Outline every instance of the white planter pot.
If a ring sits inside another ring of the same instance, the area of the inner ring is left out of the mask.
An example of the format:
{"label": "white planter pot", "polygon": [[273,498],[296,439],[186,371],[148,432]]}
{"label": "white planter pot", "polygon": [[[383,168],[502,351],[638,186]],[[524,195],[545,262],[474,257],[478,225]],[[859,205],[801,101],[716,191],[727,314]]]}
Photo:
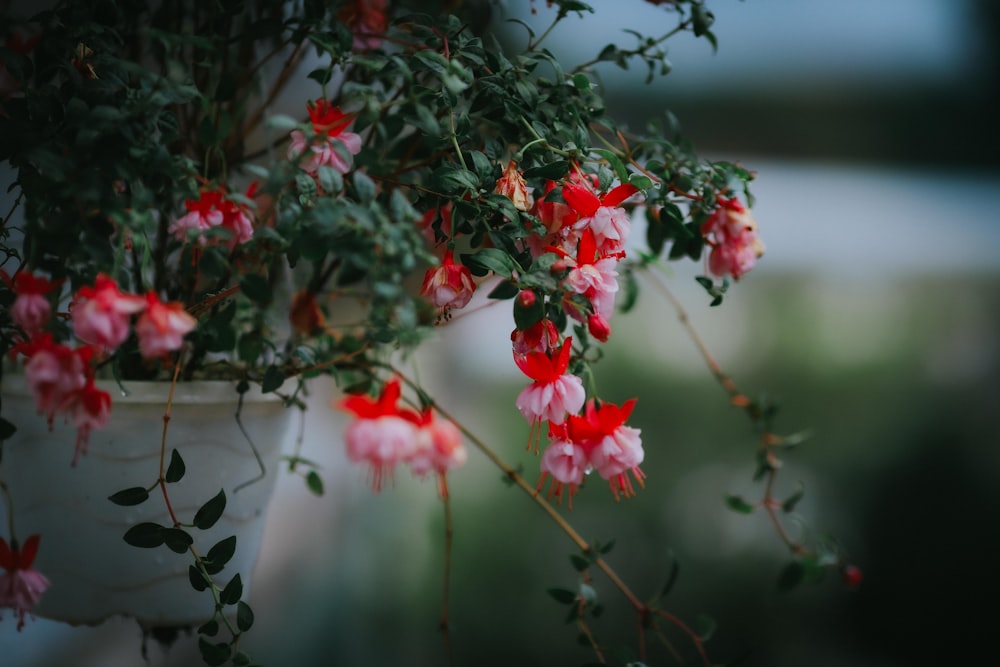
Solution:
{"label": "white planter pot", "polygon": [[[3,444],[2,474],[10,490],[17,533],[22,540],[37,532],[42,537],[35,565],[52,582],[34,613],[41,617],[76,624],[95,625],[114,615],[132,616],[144,627],[201,624],[214,615],[211,593],[194,591],[189,582],[188,567],[195,562],[190,553],[177,554],[165,546],[147,549],[128,545],[122,538],[128,528],[143,521],[172,525],[159,487],[140,505],[125,507],[113,504],[107,497],[126,488],[153,485],[159,474],[161,440],[169,383],[125,382],[126,397],[114,382],[99,384],[114,397],[111,418],[106,428],[91,433],[88,453],[72,468],[76,429],[57,419],[51,432],[45,419],[38,415],[22,377],[3,376],[3,414],[18,427],[17,433]],[[266,476],[236,491],[236,487],[260,476],[260,467],[235,417],[238,397],[233,384],[225,382],[194,382],[177,384],[167,432],[167,461],[175,448],[187,466],[182,480],[168,485],[170,501],[179,520],[190,524],[197,509],[224,489],[227,500],[224,516],[210,529],[185,528],[194,537],[194,546],[202,556],[218,541],[236,534],[236,554],[215,579],[222,586],[239,571],[246,598],[260,543],[266,506],[273,492],[283,446],[296,410],[286,408],[275,394],[262,394],[255,385],[245,396],[239,419],[265,464]]]}

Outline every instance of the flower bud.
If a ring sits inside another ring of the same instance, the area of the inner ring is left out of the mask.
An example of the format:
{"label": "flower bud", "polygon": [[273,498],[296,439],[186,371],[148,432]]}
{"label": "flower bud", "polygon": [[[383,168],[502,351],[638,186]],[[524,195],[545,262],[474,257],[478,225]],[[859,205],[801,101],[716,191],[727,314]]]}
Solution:
{"label": "flower bud", "polygon": [[522,308],[530,308],[537,302],[537,297],[533,290],[521,290],[517,297],[517,305]]}
{"label": "flower bud", "polygon": [[588,329],[591,335],[600,342],[607,342],[611,332],[611,328],[607,319],[595,313],[591,313],[587,319]]}
{"label": "flower bud", "polygon": [[851,589],[857,589],[863,581],[863,573],[856,565],[846,565],[841,570],[841,576],[844,583]]}

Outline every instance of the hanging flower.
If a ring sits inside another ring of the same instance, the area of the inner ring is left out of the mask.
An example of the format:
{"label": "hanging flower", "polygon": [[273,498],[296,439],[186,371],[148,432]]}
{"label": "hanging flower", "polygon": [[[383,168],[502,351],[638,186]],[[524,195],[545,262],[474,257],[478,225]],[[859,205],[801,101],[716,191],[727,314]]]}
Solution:
{"label": "hanging flower", "polygon": [[433,305],[446,311],[464,307],[472,299],[476,286],[469,268],[464,265],[455,263],[452,250],[448,250],[440,266],[429,269],[426,273],[421,288],[420,293],[428,298]]}
{"label": "hanging flower", "polygon": [[567,413],[577,413],[585,402],[585,391],[580,378],[567,372],[571,350],[571,338],[567,338],[553,356],[542,352],[533,352],[522,355],[514,354],[515,362],[522,372],[534,381],[519,394],[516,400],[516,406],[529,422],[548,421],[555,424],[563,423]]}
{"label": "hanging flower", "polygon": [[82,341],[110,350],[117,348],[129,335],[131,316],[145,308],[147,301],[142,297],[122,292],[115,281],[105,274],[98,274],[94,286],[81,286],[74,297],[70,310],[75,334]]}
{"label": "hanging flower", "polygon": [[59,285],[62,281],[51,281],[44,277],[34,275],[28,272],[20,272],[15,275],[13,282],[14,289],[17,297],[10,311],[11,316],[16,324],[29,334],[43,328],[48,322],[51,315],[51,305],[46,295]]}
{"label": "hanging flower", "polygon": [[51,426],[56,414],[62,411],[70,396],[84,387],[90,379],[92,373],[89,363],[92,353],[92,348],[86,347],[74,349],[62,344],[55,343],[50,333],[44,333],[34,338],[26,344],[18,347],[17,351],[28,357],[24,365],[25,378],[33,397],[38,414],[45,416]]}
{"label": "hanging flower", "polygon": [[86,454],[88,450],[89,436],[93,430],[105,427],[110,417],[112,401],[109,393],[97,388],[91,378],[86,385],[80,389],[69,394],[63,406],[64,411],[68,419],[77,430],[77,437],[71,465],[75,466],[81,454]]}
{"label": "hanging flower", "polygon": [[515,329],[511,334],[513,350],[515,354],[523,355],[533,352],[547,353],[559,344],[559,333],[551,320],[543,319],[524,330]]}
{"label": "hanging flower", "polygon": [[383,36],[388,27],[388,21],[387,0],[348,0],[340,9],[337,14],[337,18],[351,29],[354,36],[352,48],[356,51],[362,51],[376,49],[381,45]]}
{"label": "hanging flower", "polygon": [[708,260],[709,271],[718,277],[731,276],[736,280],[753,268],[756,262],[765,252],[765,247],[758,234],[757,223],[738,199],[719,197],[718,206],[703,224],[701,231],[712,247]]}
{"label": "hanging flower", "polygon": [[624,246],[630,230],[631,223],[626,211],[618,206],[638,191],[636,187],[628,183],[619,185],[600,197],[583,185],[571,182],[563,185],[562,192],[563,197],[572,211],[577,214],[578,219],[573,225],[574,229],[582,231],[588,229],[593,232],[597,246],[602,254],[607,255],[619,254],[624,255]]}
{"label": "hanging flower", "polygon": [[37,534],[29,537],[20,549],[14,540],[10,546],[4,539],[0,537],[0,567],[3,571],[0,575],[0,608],[11,608],[18,619],[17,630],[22,630],[25,624],[25,618],[38,603],[49,584],[49,579],[32,567],[37,551],[40,538]]}
{"label": "hanging flower", "polygon": [[337,107],[332,106],[326,99],[321,98],[307,105],[314,135],[310,142],[301,130],[292,130],[291,141],[288,152],[289,159],[301,159],[299,163],[300,169],[314,176],[321,166],[328,166],[342,174],[349,172],[353,165],[353,156],[361,151],[361,136],[346,130],[347,126],[353,121],[353,115],[346,114]]}
{"label": "hanging flower", "polygon": [[138,338],[140,353],[144,358],[155,358],[179,349],[183,343],[184,336],[195,328],[198,321],[185,310],[183,304],[178,302],[164,303],[152,291],[146,294],[146,309],[136,322],[135,331]]}
{"label": "hanging flower", "polygon": [[401,392],[399,378],[393,378],[385,383],[378,398],[360,395],[350,396],[340,402],[337,406],[355,415],[357,419],[348,426],[345,436],[348,458],[353,462],[368,462],[371,468],[373,490],[379,491],[386,477],[391,479],[395,466],[411,458],[417,449],[418,428],[413,420],[404,417],[397,405]]}

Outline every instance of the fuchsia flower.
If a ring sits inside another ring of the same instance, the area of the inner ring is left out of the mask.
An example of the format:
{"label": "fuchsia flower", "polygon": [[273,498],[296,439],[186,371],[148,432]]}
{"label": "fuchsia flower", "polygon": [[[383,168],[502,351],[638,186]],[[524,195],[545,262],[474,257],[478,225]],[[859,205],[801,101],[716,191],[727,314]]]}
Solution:
{"label": "fuchsia flower", "polygon": [[522,372],[534,381],[519,394],[516,400],[516,405],[523,415],[532,423],[546,421],[556,424],[563,423],[567,413],[577,413],[585,402],[585,392],[580,378],[567,372],[571,351],[571,338],[567,338],[555,354],[540,352],[514,355],[515,362]]}
{"label": "fuchsia flower", "polygon": [[463,464],[467,457],[459,429],[451,422],[436,420],[430,408],[421,413],[397,405],[402,392],[399,379],[393,378],[385,383],[378,399],[360,395],[347,397],[337,405],[359,418],[349,426],[345,435],[348,458],[353,462],[367,461],[371,467],[373,488],[378,492],[387,476],[391,479],[395,466],[404,463],[409,464],[414,475],[422,476],[433,470],[439,474],[441,495],[447,496],[444,473]]}
{"label": "fuchsia flower", "polygon": [[51,305],[46,295],[59,285],[61,281],[51,281],[46,278],[25,272],[21,272],[16,274],[13,280],[13,286],[17,297],[11,308],[10,314],[15,323],[29,334],[41,330],[47,323],[51,315]]}
{"label": "fuchsia flower", "polygon": [[427,270],[421,288],[420,293],[428,298],[436,307],[447,310],[464,307],[472,299],[476,286],[469,268],[464,265],[455,263],[453,257],[453,251],[448,250],[439,266]]}
{"label": "fuchsia flower", "polygon": [[627,183],[619,185],[600,197],[583,185],[571,182],[563,185],[562,194],[569,207],[580,218],[572,225],[575,230],[592,230],[596,244],[601,254],[608,256],[615,255],[624,256],[624,247],[631,225],[628,215],[619,205],[638,191],[635,186]]}
{"label": "fuchsia flower", "polygon": [[66,402],[63,408],[67,418],[77,430],[77,438],[73,458],[70,465],[75,466],[81,454],[86,454],[88,450],[89,436],[93,430],[103,428],[107,423],[110,417],[112,401],[109,393],[97,388],[91,378],[84,387],[68,395]]}
{"label": "fuchsia flower", "polygon": [[717,207],[710,217],[702,225],[702,233],[712,247],[708,260],[709,271],[719,277],[731,275],[735,281],[752,268],[765,251],[765,247],[759,236],[756,222],[738,199],[719,197]]}
{"label": "fuchsia flower", "polygon": [[11,608],[18,619],[17,631],[22,630],[25,624],[25,618],[38,603],[50,582],[44,575],[31,567],[37,553],[40,536],[36,534],[29,537],[20,549],[13,539],[10,547],[4,539],[0,537],[0,566],[4,571],[0,575],[0,608]]}
{"label": "fuchsia flower", "polygon": [[62,344],[56,344],[50,333],[44,333],[35,337],[30,341],[17,347],[16,351],[29,357],[24,366],[25,378],[34,399],[37,412],[46,417],[51,426],[56,414],[62,412],[70,399],[71,395],[86,386],[91,376],[90,360],[94,348],[88,347],[74,349]]}
{"label": "fuchsia flower", "polygon": [[136,322],[135,330],[139,343],[140,354],[145,358],[155,358],[180,348],[183,343],[184,336],[195,328],[197,320],[185,311],[183,304],[179,302],[163,303],[152,291],[146,294],[146,309]]}
{"label": "fuchsia flower", "polygon": [[515,355],[525,355],[532,352],[546,353],[555,349],[559,342],[559,333],[551,320],[543,319],[522,331],[515,329],[511,334],[512,345]]}
{"label": "fuchsia flower", "polygon": [[[241,245],[253,237],[253,223],[246,204],[236,202],[226,197],[226,192],[223,187],[203,190],[197,200],[186,199],[184,205],[188,212],[170,225],[168,231],[181,241],[188,241],[192,231],[198,232],[197,241],[201,246],[208,244],[210,239],[204,233],[212,228],[222,228],[228,230],[230,237],[229,246]],[[252,199],[256,193],[257,183],[251,183],[244,196]]]}
{"label": "fuchsia flower", "polygon": [[550,443],[543,454],[541,465],[542,475],[538,485],[540,490],[549,476],[554,480],[549,492],[550,496],[561,497],[565,485],[569,487],[570,500],[588,472],[595,469],[603,479],[608,480],[612,492],[617,500],[620,494],[629,497],[635,495],[629,471],[641,487],[645,476],[639,467],[644,457],[639,430],[625,425],[636,402],[633,398],[620,406],[606,402],[599,405],[593,399],[588,402],[583,415],[571,414],[563,425],[550,425]]}
{"label": "fuchsia flower", "polygon": [[413,422],[401,416],[397,403],[401,394],[400,383],[396,377],[386,382],[379,397],[375,399],[361,395],[349,396],[339,403],[339,407],[354,414],[358,418],[348,428],[345,435],[348,458],[354,462],[367,461],[372,468],[372,487],[378,492],[387,476],[391,479],[395,465],[404,461],[416,451],[417,428]]}
{"label": "fuchsia flower", "polygon": [[131,315],[145,309],[146,301],[142,297],[122,292],[113,279],[104,274],[98,274],[94,287],[88,286],[81,287],[75,295],[70,310],[75,334],[82,341],[110,350],[117,348],[129,335]]}
{"label": "fuchsia flower", "polygon": [[337,19],[351,29],[354,36],[352,48],[356,51],[372,50],[379,47],[382,42],[382,38],[388,27],[387,0],[348,0],[338,12]]}
{"label": "fuchsia flower", "polygon": [[329,166],[343,175],[353,168],[353,156],[361,151],[361,137],[355,133],[346,131],[347,126],[352,122],[354,117],[329,104],[326,99],[321,98],[308,105],[308,111],[315,135],[310,143],[301,130],[292,130],[288,155],[289,159],[303,158],[299,166],[307,173],[315,175],[320,166]]}

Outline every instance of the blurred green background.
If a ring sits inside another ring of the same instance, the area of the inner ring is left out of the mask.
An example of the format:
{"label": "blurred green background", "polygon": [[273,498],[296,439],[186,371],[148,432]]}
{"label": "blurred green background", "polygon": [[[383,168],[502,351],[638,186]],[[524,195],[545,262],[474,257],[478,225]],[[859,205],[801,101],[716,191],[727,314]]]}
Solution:
{"label": "blurred green background", "polygon": [[[769,252],[716,309],[691,278],[701,267],[681,266],[666,280],[727,372],[748,395],[767,395],[780,403],[779,432],[812,431],[812,438],[786,455],[778,496],[806,488],[793,530],[832,535],[865,574],[861,589],[851,592],[834,576],[788,593],[777,593],[775,581],[789,557],[765,517],[734,515],[721,500],[729,492],[756,499],[763,490],[753,480],[755,439],[746,417],[728,404],[666,300],[646,281],[637,312],[618,316],[597,379],[603,396],[616,402],[639,396],[632,423],[643,431],[647,488],[617,505],[599,482],[579,493],[568,519],[587,540],[616,541],[607,559],[640,598],[651,598],[665,584],[674,558],[680,574],[664,608],[693,624],[704,613],[717,627],[706,646],[713,663],[785,667],[991,664],[995,651],[992,635],[1000,586],[993,572],[1000,553],[1000,220],[995,207],[1000,198],[1000,9],[991,0],[844,0],[716,0],[718,54],[702,41],[680,37],[669,53],[676,72],[650,86],[612,66],[601,71],[615,113],[637,126],[670,107],[700,152],[758,170],[756,217]],[[347,466],[339,441],[344,419],[324,409],[329,396],[318,390],[310,416],[323,434],[305,453],[323,461],[328,498],[316,501],[295,477],[281,480],[252,594],[258,622],[247,647],[265,665],[440,665],[447,658],[438,626],[442,604],[444,516],[432,483],[402,475],[378,496],[368,489],[364,471]],[[453,477],[452,643],[456,665],[581,665],[594,660],[546,589],[576,587],[572,543],[480,453],[470,449],[470,463]],[[524,382],[505,351],[511,324],[503,305],[454,321],[418,360],[420,375],[436,397],[533,482],[538,461],[523,449],[528,433],[512,404]],[[6,617],[0,635],[0,665],[139,665],[140,632],[126,621],[77,630],[38,620],[18,635]],[[639,22],[656,34],[657,9],[640,3],[594,2],[602,13],[553,34],[550,46],[559,56],[592,55],[609,41],[633,45],[615,24]],[[635,649],[635,617],[608,580],[596,572],[593,584],[607,610],[591,627],[618,665]],[[150,645],[150,665],[198,665],[186,638],[165,653]],[[551,10],[529,15],[526,2],[492,6],[495,19],[514,16],[541,26]],[[687,665],[700,664],[684,636],[668,628],[668,637]],[[678,664],[652,641],[649,665]],[[502,38],[517,41],[519,29],[497,23]]]}

